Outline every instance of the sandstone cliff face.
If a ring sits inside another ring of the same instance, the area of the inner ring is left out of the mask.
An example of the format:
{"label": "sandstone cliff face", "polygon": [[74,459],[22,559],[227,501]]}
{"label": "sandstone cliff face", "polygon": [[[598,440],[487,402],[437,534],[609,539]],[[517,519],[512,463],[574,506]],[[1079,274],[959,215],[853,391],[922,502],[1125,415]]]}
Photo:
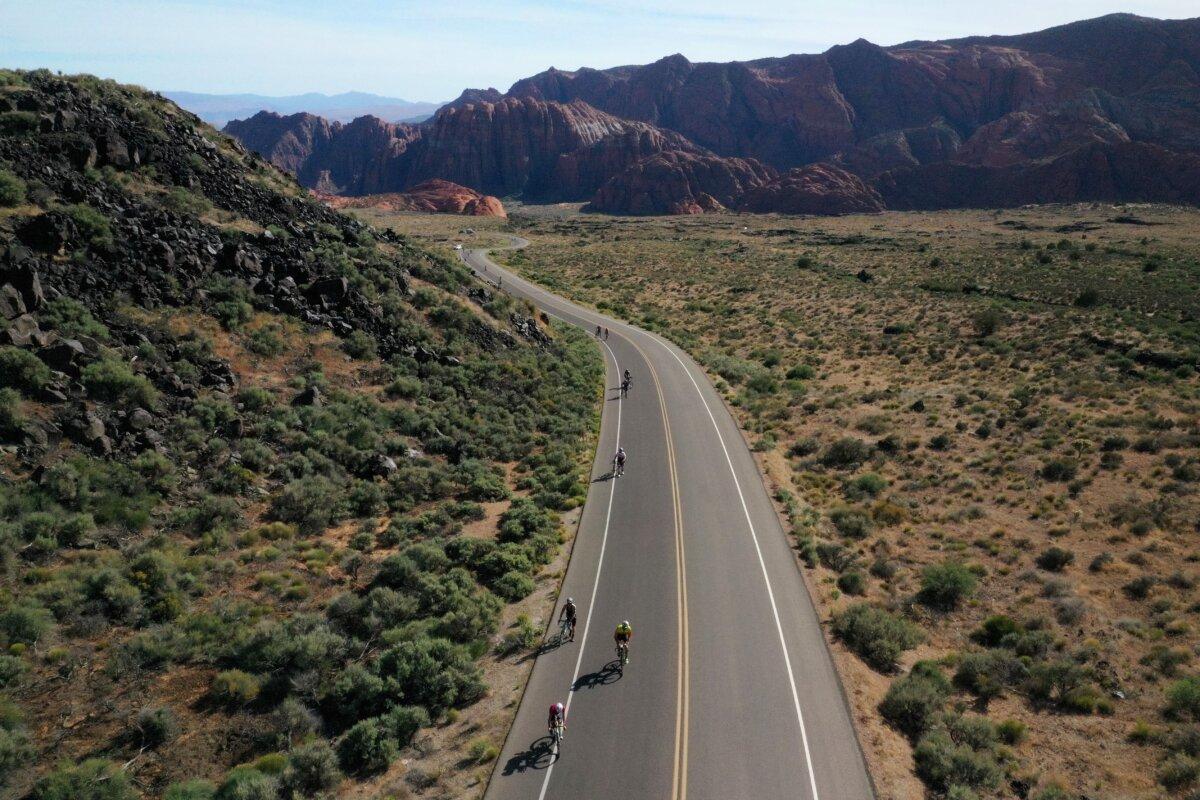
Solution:
{"label": "sandstone cliff face", "polygon": [[1175,152],[1156,145],[1132,142],[1090,144],[1048,161],[992,166],[955,163],[943,163],[895,170],[881,175],[874,184],[889,209],[930,209],[954,207],[995,208],[1037,203],[1096,201],[1161,202],[1200,205],[1200,155]]}
{"label": "sandstone cliff face", "polygon": [[780,178],[776,187],[756,193],[753,206],[815,208],[809,200],[824,199],[832,211],[874,200],[831,168],[846,170],[877,189],[889,204],[928,208],[970,204],[1010,205],[1045,198],[1117,192],[1113,199],[1168,199],[1187,193],[1174,176],[1152,174],[1137,182],[1121,170],[1131,159],[1147,170],[1187,168],[1186,154],[1200,154],[1200,20],[1161,21],[1125,15],[1114,15],[1025,35],[911,43],[882,48],[862,40],[821,53],[723,64],[694,64],[678,54],[644,66],[568,72],[553,69],[517,82],[505,96],[493,89],[468,91],[418,128],[360,120],[343,127],[306,115],[282,118],[262,114],[227,129],[310,186],[351,194],[395,192],[438,177],[498,196],[520,194],[531,200],[593,200],[592,207],[618,213],[682,213],[741,203],[742,195],[771,179],[763,169],[786,170],[820,162],[826,167]]}
{"label": "sandstone cliff face", "polygon": [[693,214],[719,210],[735,204],[747,189],[761,185],[774,177],[774,170],[750,159],[721,158],[713,155],[679,152],[666,152],[639,161],[604,184],[586,208],[592,211],[638,215]]}
{"label": "sandstone cliff face", "polygon": [[818,56],[799,55],[742,63],[692,64],[679,54],[635,70],[544,73],[514,84],[509,95],[536,97],[564,102],[580,99],[604,111],[676,130],[698,144],[722,155],[753,157],[783,169],[822,159],[886,132],[926,127],[941,120],[957,131],[968,131],[1011,110],[1057,99],[1057,89],[1034,60],[1015,50],[974,46],[955,49],[938,44],[891,51],[861,40]]}
{"label": "sandstone cliff face", "polygon": [[345,196],[314,191],[315,195],[329,206],[338,209],[368,208],[389,211],[440,213],[474,216],[506,217],[507,213],[499,199],[444,180],[430,180],[401,193],[391,193],[357,196]]}
{"label": "sandstone cliff face", "polygon": [[869,213],[883,211],[884,205],[878,192],[858,177],[836,166],[825,164],[815,164],[791,170],[766,184],[750,189],[738,202],[739,210],[754,212],[771,212],[787,214],[830,214]]}
{"label": "sandstone cliff face", "polygon": [[438,177],[501,196],[523,194],[530,198],[550,200],[585,200],[610,176],[649,155],[666,150],[699,150],[679,134],[662,131],[645,123],[621,119],[578,101],[566,104],[511,97],[494,103],[486,101],[442,109],[431,121],[412,160],[408,180],[412,182]]}
{"label": "sandstone cliff face", "polygon": [[223,129],[278,167],[295,174],[302,185],[332,193],[361,194],[399,190],[402,186],[396,177],[402,173],[399,162],[411,143],[420,138],[420,127],[401,123],[388,123],[374,117],[361,117],[347,124],[332,122],[304,113],[284,117],[264,111],[247,120],[233,120]]}

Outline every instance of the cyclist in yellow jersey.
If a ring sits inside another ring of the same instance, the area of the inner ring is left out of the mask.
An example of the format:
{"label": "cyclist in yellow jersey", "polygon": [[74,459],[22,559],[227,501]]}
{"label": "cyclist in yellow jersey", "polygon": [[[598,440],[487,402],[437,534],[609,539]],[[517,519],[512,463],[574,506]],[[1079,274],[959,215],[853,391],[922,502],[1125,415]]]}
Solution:
{"label": "cyclist in yellow jersey", "polygon": [[614,634],[614,640],[618,648],[624,643],[626,650],[628,654],[628,646],[633,634],[632,628],[627,619],[616,627]]}

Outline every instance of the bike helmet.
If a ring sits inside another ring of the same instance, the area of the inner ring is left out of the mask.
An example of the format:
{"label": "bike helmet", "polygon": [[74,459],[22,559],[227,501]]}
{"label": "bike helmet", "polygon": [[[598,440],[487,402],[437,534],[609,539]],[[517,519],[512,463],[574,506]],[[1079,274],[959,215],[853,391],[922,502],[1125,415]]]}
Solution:
{"label": "bike helmet", "polygon": [[567,598],[567,603],[569,604],[573,604],[574,602],[573,598],[569,598],[571,597]]}
{"label": "bike helmet", "polygon": [[555,703],[553,707],[555,711],[560,712],[564,712],[564,708],[563,703],[559,702]]}
{"label": "bike helmet", "polygon": [[630,627],[630,624],[628,620],[626,620],[622,622],[622,626],[625,627]]}

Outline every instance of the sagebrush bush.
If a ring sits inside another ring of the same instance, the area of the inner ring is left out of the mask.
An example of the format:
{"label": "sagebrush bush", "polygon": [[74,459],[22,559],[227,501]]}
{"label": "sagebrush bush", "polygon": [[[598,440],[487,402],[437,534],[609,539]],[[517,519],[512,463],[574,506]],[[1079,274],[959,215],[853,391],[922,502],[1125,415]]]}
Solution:
{"label": "sagebrush bush", "polygon": [[214,677],[212,685],[212,694],[218,701],[231,705],[245,705],[256,699],[261,689],[261,685],[258,678],[241,670],[235,669],[221,672]]}
{"label": "sagebrush bush", "polygon": [[54,769],[36,783],[31,793],[32,800],[136,800],[138,794],[132,786],[128,775],[115,764],[101,759],[89,759],[75,766],[67,765]]}
{"label": "sagebrush bush", "polygon": [[286,790],[302,796],[310,796],[335,789],[342,777],[338,764],[338,756],[328,742],[318,739],[300,745],[292,749],[288,755],[287,764],[281,776],[280,783]]}
{"label": "sagebrush bush", "polygon": [[1053,546],[1039,553],[1036,559],[1036,564],[1041,568],[1048,571],[1057,572],[1061,571],[1066,567],[1073,563],[1075,556],[1073,552],[1057,546]]}
{"label": "sagebrush bush", "polygon": [[0,207],[12,207],[20,205],[25,202],[27,188],[25,182],[9,171],[0,169]]}
{"label": "sagebrush bush", "polygon": [[916,625],[868,603],[858,603],[833,616],[833,633],[865,661],[877,670],[885,672],[894,669],[897,658],[903,651],[914,647],[923,640],[923,634]]}
{"label": "sagebrush bush", "polygon": [[911,739],[916,740],[928,730],[939,714],[950,692],[950,684],[937,666],[929,662],[919,662],[910,672],[894,681],[878,707],[886,721]]}
{"label": "sagebrush bush", "polygon": [[926,566],[922,573],[921,587],[919,597],[922,602],[931,607],[946,611],[955,609],[960,602],[974,593],[977,581],[973,573],[965,566],[956,562],[949,561]]}
{"label": "sagebrush bush", "polygon": [[914,751],[914,759],[918,776],[933,789],[944,792],[953,786],[964,786],[974,789],[990,790],[998,784],[1003,774],[990,752],[975,750],[965,744],[956,744],[947,731],[935,730],[921,738]]}
{"label": "sagebrush bush", "polygon": [[28,393],[38,392],[50,381],[51,369],[36,356],[30,352],[12,346],[2,346],[0,350],[0,388],[9,387]]}
{"label": "sagebrush bush", "polygon": [[1200,722],[1200,676],[1190,676],[1173,682],[1166,691],[1166,713],[1171,717],[1177,719],[1192,720]]}
{"label": "sagebrush bush", "polygon": [[871,446],[862,441],[851,437],[846,437],[833,442],[822,455],[821,462],[826,466],[836,468],[847,469],[867,461],[871,455]]}
{"label": "sagebrush bush", "polygon": [[356,774],[366,774],[378,772],[388,767],[398,754],[398,744],[376,718],[359,721],[348,731],[338,745],[338,755],[342,768],[348,772]]}

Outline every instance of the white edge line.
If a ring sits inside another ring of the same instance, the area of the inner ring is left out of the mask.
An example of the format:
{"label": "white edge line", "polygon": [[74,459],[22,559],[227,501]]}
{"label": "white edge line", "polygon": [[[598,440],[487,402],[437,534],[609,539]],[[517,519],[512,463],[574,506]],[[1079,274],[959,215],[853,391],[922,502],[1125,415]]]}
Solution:
{"label": "white edge line", "polygon": [[[612,507],[616,486],[615,477],[611,485],[606,511],[605,522],[598,562],[581,641],[564,710],[564,716],[568,718],[570,706],[575,692],[575,684],[578,678],[589,631],[603,564],[610,524]],[[544,800],[551,775],[556,764],[556,759],[547,768],[541,789],[537,800]],[[622,417],[623,400],[619,400],[617,409],[616,437],[619,445]],[[613,351],[606,341],[599,340],[610,357],[617,373],[620,373],[619,363]],[[460,257],[468,267],[472,266],[466,254],[474,251],[460,251]],[[543,309],[551,316],[567,324],[572,324],[558,315]],[[607,403],[607,377],[605,383],[605,397]],[[483,258],[487,258],[486,253],[481,253]]]}
{"label": "white edge line", "polygon": [[744,494],[732,462],[729,451],[714,415],[695,378],[691,371],[670,346],[651,335],[651,339],[659,342],[680,365],[691,382],[705,407],[722,447],[723,452],[737,491],[754,545],[772,608],[775,623],[788,675],[789,682],[800,729],[813,800],[819,800],[809,743],[795,679],[780,616],[760,545]]}

